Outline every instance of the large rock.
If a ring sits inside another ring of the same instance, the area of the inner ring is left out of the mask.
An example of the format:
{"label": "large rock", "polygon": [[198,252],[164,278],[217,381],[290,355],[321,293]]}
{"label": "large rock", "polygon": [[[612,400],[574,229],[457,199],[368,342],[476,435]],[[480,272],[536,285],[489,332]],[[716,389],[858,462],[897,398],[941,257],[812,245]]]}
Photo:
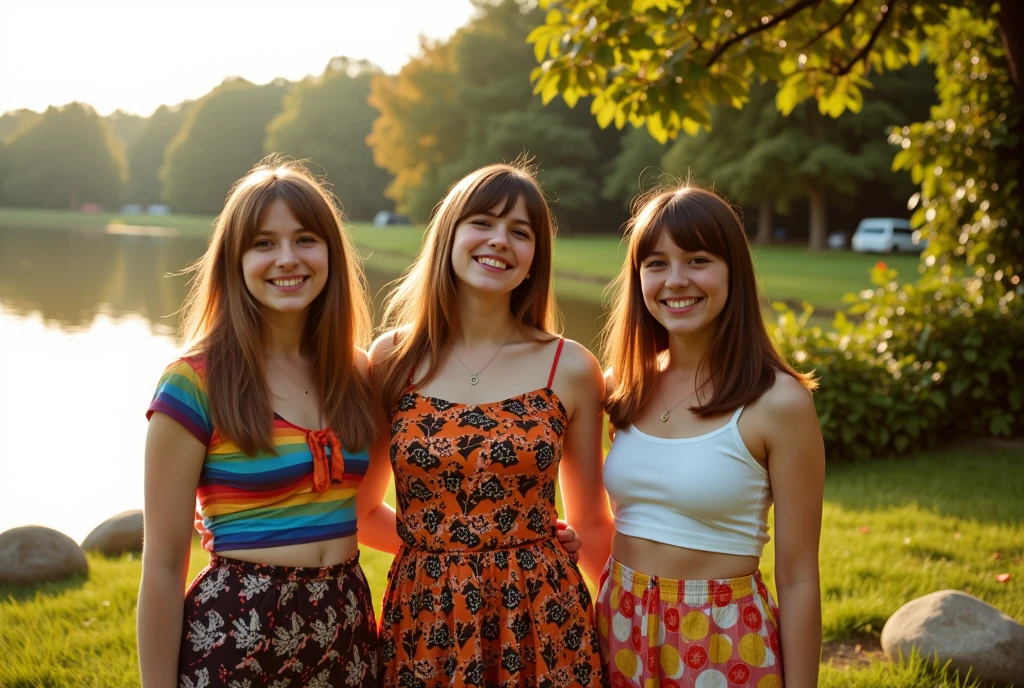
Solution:
{"label": "large rock", "polygon": [[969,670],[972,678],[997,685],[1024,684],[1024,627],[994,607],[968,594],[953,590],[945,590],[923,596],[903,605],[885,624],[881,636],[882,647],[889,659],[896,661],[901,653],[907,658],[915,648],[925,658],[937,657],[939,665],[950,662],[950,668],[964,675]]}
{"label": "large rock", "polygon": [[124,512],[112,517],[92,530],[83,542],[81,546],[84,551],[91,551],[109,555],[116,555],[125,552],[141,552],[143,544],[143,513],[140,509]]}
{"label": "large rock", "polygon": [[31,583],[50,580],[59,580],[79,573],[88,574],[88,565],[84,552],[73,539],[55,530],[39,526],[26,526],[12,529],[0,534],[0,582],[19,583]]}

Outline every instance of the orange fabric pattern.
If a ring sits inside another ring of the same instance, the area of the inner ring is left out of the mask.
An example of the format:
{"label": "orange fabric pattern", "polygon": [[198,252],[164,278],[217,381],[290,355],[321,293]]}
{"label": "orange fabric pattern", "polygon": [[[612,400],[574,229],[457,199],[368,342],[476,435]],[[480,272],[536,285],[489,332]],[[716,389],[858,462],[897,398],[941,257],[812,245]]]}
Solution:
{"label": "orange fabric pattern", "polygon": [[604,686],[593,604],[580,572],[555,540],[555,486],[568,414],[550,387],[500,401],[478,405],[464,405],[407,392],[392,411],[391,455],[399,507],[398,532],[404,543],[392,566],[382,608],[381,640],[385,685],[431,688],[442,686]]}

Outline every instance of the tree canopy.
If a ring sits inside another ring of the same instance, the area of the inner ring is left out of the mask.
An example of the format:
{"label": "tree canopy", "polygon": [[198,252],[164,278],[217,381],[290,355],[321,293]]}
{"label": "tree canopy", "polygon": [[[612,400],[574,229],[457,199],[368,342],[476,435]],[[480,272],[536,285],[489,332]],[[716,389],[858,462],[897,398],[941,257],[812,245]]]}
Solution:
{"label": "tree canopy", "polygon": [[527,153],[540,168],[539,180],[549,190],[561,228],[592,232],[605,204],[600,197],[602,162],[616,155],[620,137],[614,132],[601,132],[589,117],[560,106],[547,111],[533,94],[527,76],[533,65],[532,53],[524,39],[543,14],[514,0],[478,4],[479,14],[448,41],[424,44],[420,55],[412,60],[394,77],[375,78],[370,101],[380,112],[370,139],[377,163],[396,175],[387,193],[414,217],[423,221],[455,180],[482,164],[514,160]]}
{"label": "tree canopy", "polygon": [[220,211],[230,187],[263,157],[263,143],[268,123],[280,113],[288,82],[281,80],[258,86],[242,79],[229,79],[199,100],[191,110],[182,128],[167,147],[161,173],[164,200],[177,212],[194,213],[216,213]]}
{"label": "tree canopy", "polygon": [[[932,239],[931,264],[965,265],[1008,285],[1018,285],[1024,265],[1019,197],[1021,144],[1020,51],[1020,5],[979,0],[959,9],[938,0],[866,2],[853,0],[542,0],[547,19],[528,36],[540,63],[530,76],[546,104],[560,94],[568,105],[592,96],[591,111],[602,126],[643,125],[659,141],[712,126],[711,111],[718,104],[740,109],[749,101],[751,84],[767,80],[780,84],[775,103],[782,114],[790,114],[806,99],[816,100],[818,113],[832,117],[864,108],[864,93],[876,75],[927,60],[936,66],[939,102],[927,123],[899,130],[891,140],[904,148],[894,166],[909,170],[922,186],[915,218],[927,238]],[[963,115],[974,121],[957,133],[957,123]]]}
{"label": "tree canopy", "polygon": [[390,181],[390,174],[374,164],[372,152],[366,141],[377,113],[367,101],[371,79],[382,72],[380,68],[369,62],[342,57],[331,60],[322,75],[302,81],[286,96],[283,110],[268,126],[264,150],[310,160],[314,169],[321,167],[327,171],[327,179],[340,201],[347,217],[353,220],[369,220],[378,210],[391,208],[392,203],[384,197],[384,191]]}
{"label": "tree canopy", "polygon": [[71,103],[62,107],[49,107],[36,122],[12,138],[2,152],[4,160],[0,165],[8,171],[0,192],[4,204],[25,207],[78,209],[84,202],[99,203],[112,206],[119,202],[125,177],[125,162],[121,146],[104,122],[91,107],[78,103]]}

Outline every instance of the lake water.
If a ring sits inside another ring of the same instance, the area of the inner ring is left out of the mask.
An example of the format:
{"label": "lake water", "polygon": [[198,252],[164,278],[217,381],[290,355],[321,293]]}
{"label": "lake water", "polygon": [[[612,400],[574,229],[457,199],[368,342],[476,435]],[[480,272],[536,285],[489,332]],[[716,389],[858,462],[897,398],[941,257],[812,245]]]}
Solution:
{"label": "lake water", "polygon": [[[142,507],[143,450],[147,424],[144,413],[161,372],[180,352],[176,314],[188,290],[185,277],[173,275],[205,251],[206,240],[176,237],[173,231],[133,228],[28,230],[0,226],[0,389],[0,532],[19,525],[39,524],[60,530],[80,542],[92,528],[118,512]],[[591,345],[600,327],[600,310],[593,303],[562,301],[566,336]],[[370,271],[368,275],[373,295],[393,276]]]}

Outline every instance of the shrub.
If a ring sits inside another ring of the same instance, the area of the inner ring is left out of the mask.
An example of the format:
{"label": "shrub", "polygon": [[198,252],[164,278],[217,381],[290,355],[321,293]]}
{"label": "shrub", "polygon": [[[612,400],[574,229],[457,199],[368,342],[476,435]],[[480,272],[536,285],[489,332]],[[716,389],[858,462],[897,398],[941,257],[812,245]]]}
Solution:
{"label": "shrub", "polygon": [[942,441],[958,435],[1008,437],[1024,433],[1024,324],[1023,289],[998,294],[998,282],[952,274],[951,269],[899,287],[895,280],[896,272],[879,263],[871,274],[876,288],[846,297],[850,307],[836,315],[831,332],[807,325],[811,309],[806,303],[801,315],[776,304],[779,315],[774,330],[783,352],[800,370],[814,370],[821,380],[815,400],[829,458],[836,459],[879,457],[932,447]]}

